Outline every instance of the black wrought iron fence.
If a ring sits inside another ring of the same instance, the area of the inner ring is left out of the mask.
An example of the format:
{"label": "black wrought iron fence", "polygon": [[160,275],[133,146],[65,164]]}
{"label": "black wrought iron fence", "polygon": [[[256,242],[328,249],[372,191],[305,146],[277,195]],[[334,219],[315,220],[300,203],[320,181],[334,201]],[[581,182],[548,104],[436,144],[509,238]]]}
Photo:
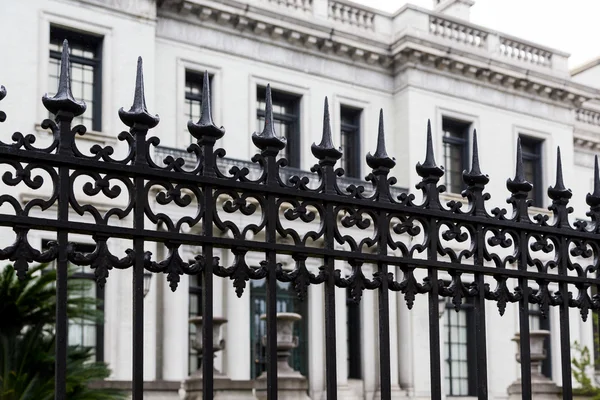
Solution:
{"label": "black wrought iron fence", "polygon": [[[528,215],[530,183],[525,180],[519,144],[515,177],[507,181],[510,209],[486,209],[488,177],[480,171],[476,132],[473,136],[472,169],[463,173],[466,203],[440,201],[442,169],[435,162],[429,125],[425,161],[417,164],[422,200],[418,202],[413,194],[393,192],[396,180],[388,175],[396,162],[387,154],[382,113],[379,122],[376,151],[365,158],[372,171],[366,178],[371,189],[355,184],[346,185],[342,170],[334,167],[342,155],[332,142],[327,101],[325,105],[322,142],[310,147],[318,162],[309,173],[289,174],[285,160],[276,157],[286,144],[273,129],[270,89],[266,91],[266,118],[263,131],[251,136],[260,153],[252,157],[252,164],[234,164],[223,171],[225,151],[214,146],[225,133],[211,118],[209,83],[205,74],[201,120],[188,123],[189,132],[197,141],[188,147],[189,158],[167,156],[158,162],[152,155],[160,140],[147,134],[160,120],[146,110],[141,58],[138,63],[134,100],[130,110],[119,110],[120,119],[131,129],[117,136],[129,149],[122,159],[114,159],[112,147],[94,145],[86,155],[79,149],[75,135],[85,135],[85,126],[71,126],[73,118],[84,113],[86,105],[71,96],[67,42],[63,47],[59,88],[55,97],[43,96],[43,104],[56,118],[41,123],[53,136],[47,148],[37,148],[34,135],[12,134],[12,143],[0,143],[0,161],[7,170],[1,178],[5,188],[0,204],[14,211],[0,214],[0,225],[14,229],[16,242],[0,251],[0,258],[12,261],[21,276],[32,262],[57,261],[56,399],[65,399],[67,336],[67,262],[93,267],[99,285],[104,285],[112,268],[133,268],[133,399],[143,399],[143,271],[165,273],[174,291],[182,274],[202,274],[203,344],[206,354],[212,354],[213,282],[215,276],[231,279],[240,297],[249,279],[266,279],[267,340],[266,351],[268,399],[277,399],[276,332],[276,280],[290,282],[302,300],[312,285],[324,285],[325,301],[326,385],[328,400],[337,399],[336,366],[335,287],[349,288],[352,297],[359,301],[364,290],[378,291],[379,360],[381,398],[391,397],[389,300],[390,292],[402,293],[409,309],[422,293],[429,303],[429,353],[432,399],[442,399],[438,304],[439,296],[450,298],[457,310],[468,296],[474,311],[476,349],[476,383],[478,399],[488,398],[485,301],[495,301],[501,315],[509,303],[518,303],[523,399],[531,399],[528,303],[538,304],[544,316],[552,306],[560,309],[560,337],[563,399],[572,399],[569,326],[570,308],[577,308],[585,321],[590,310],[600,309],[600,297],[590,297],[590,286],[599,284],[600,180],[596,163],[594,191],[586,197],[591,222],[569,223],[571,191],[564,186],[559,152],[555,185],[548,189],[553,217]],[[31,230],[54,231],[57,239],[43,252],[32,247],[27,238]],[[204,399],[213,397],[213,357],[202,358]],[[72,234],[92,236],[96,249],[90,253],[78,252],[68,241]],[[104,210],[85,200],[101,194],[112,200],[125,194],[126,203]],[[26,201],[8,192],[10,186],[33,192],[47,189],[51,194]],[[132,241],[134,247],[123,254],[111,254],[108,239]],[[147,250],[154,243],[164,244],[170,250],[165,260],[155,260]],[[250,252],[264,254],[264,261],[257,267],[248,266],[245,256]],[[234,254],[232,265],[221,265],[216,249],[224,249]],[[190,261],[182,260],[179,248],[192,245],[198,254]],[[307,258],[321,259],[321,271],[314,275],[306,267]],[[277,259],[283,255],[293,258],[296,269],[285,271]],[[333,267],[336,260],[350,264],[352,274],[346,277]],[[193,206],[194,213],[156,212],[155,205],[166,206],[168,211]],[[54,207],[58,218],[48,218],[33,212]],[[376,265],[376,272],[369,278],[363,271],[364,264]],[[90,181],[76,190],[75,180],[84,176]],[[414,270],[426,270],[427,278],[418,281]],[[440,277],[440,271],[452,277],[447,285]],[[114,220],[131,221],[131,226],[115,224]],[[238,214],[248,218],[234,220],[226,216]],[[73,217],[90,215],[92,222]],[[558,292],[549,290],[551,284],[558,286]],[[2,86],[0,100],[7,95]],[[0,111],[0,123],[7,117]]]}

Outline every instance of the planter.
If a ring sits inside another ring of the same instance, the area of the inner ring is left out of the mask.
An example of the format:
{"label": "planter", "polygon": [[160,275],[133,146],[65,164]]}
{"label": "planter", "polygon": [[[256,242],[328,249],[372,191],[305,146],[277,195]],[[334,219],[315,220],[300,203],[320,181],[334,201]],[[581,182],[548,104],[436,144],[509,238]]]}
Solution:
{"label": "planter", "polygon": [[[561,391],[559,387],[551,380],[541,373],[541,362],[546,359],[547,355],[544,349],[544,341],[551,333],[546,330],[534,330],[530,332],[531,385],[532,383],[532,398],[542,400],[559,399]],[[521,379],[519,379],[511,384],[508,389],[509,399],[512,400],[522,399]],[[517,344],[516,360],[521,363],[520,342],[520,335],[518,332],[512,340]]]}
{"label": "planter", "polygon": [[[213,358],[215,353],[225,348],[225,339],[220,339],[221,333],[221,328],[227,321],[227,319],[218,317],[213,317]],[[202,316],[189,318],[189,322],[192,323],[196,326],[196,331],[194,339],[190,345],[199,353],[200,357],[203,357],[203,337],[202,333],[203,325],[203,320]],[[193,375],[202,376],[202,364],[199,368]],[[213,373],[216,375],[222,374],[215,368]]]}
{"label": "planter", "polygon": [[[289,364],[289,359],[292,350],[298,346],[298,337],[293,335],[294,323],[302,319],[301,315],[296,313],[282,312],[276,314],[277,334],[277,359],[278,377],[293,376],[300,376],[299,372],[294,370]],[[266,314],[262,314],[260,318],[266,321]],[[264,345],[266,346],[266,335],[262,339]],[[262,374],[266,376],[266,372]]]}

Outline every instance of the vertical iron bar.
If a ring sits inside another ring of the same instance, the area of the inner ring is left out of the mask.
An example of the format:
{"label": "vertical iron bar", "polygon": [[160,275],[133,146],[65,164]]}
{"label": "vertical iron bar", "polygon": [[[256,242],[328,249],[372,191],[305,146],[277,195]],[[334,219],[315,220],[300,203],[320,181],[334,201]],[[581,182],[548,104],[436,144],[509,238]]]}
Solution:
{"label": "vertical iron bar", "polygon": [[[326,380],[327,400],[337,400],[337,367],[336,363],[337,351],[336,347],[335,304],[335,280],[334,261],[333,257],[325,257],[325,263],[327,274],[327,279],[325,283],[325,324],[326,364]],[[330,244],[333,249],[333,234],[329,235],[327,233],[333,231],[332,223],[334,220],[332,207],[329,203],[326,207],[326,235],[325,234],[326,245]]]}
{"label": "vertical iron bar", "polygon": [[[277,400],[277,340],[276,317],[277,307],[276,289],[277,285],[276,280],[276,253],[273,249],[266,252],[267,269],[266,302],[266,321],[267,345],[266,351],[267,373],[267,400]],[[270,244],[276,244],[276,227],[278,215],[278,211],[274,195],[267,195],[266,224],[266,242]],[[267,158],[267,186],[273,186],[277,185],[277,180],[278,168],[276,164],[275,156],[269,155]]]}
{"label": "vertical iron bar", "polygon": [[[487,373],[487,356],[486,333],[485,302],[485,294],[484,275],[478,272],[475,276],[475,281],[477,288],[477,292],[474,310],[475,318],[475,322],[477,365],[476,371],[477,392],[478,400],[487,400],[488,396]],[[484,231],[482,225],[477,225],[476,231],[476,235],[477,246],[474,261],[475,266],[483,267],[483,261]]]}
{"label": "vertical iron bar", "polygon": [[[529,322],[529,293],[528,282],[525,277],[518,278],[519,286],[522,290],[522,297],[519,301],[519,318],[520,352],[522,395],[523,400],[532,400],[531,375],[531,368]],[[518,269],[522,271],[527,271],[527,261],[528,249],[527,236],[525,232],[521,232],[519,242],[519,254]]]}
{"label": "vertical iron bar", "polygon": [[[134,229],[138,235],[134,239],[134,247],[135,261],[133,267],[133,330],[132,334],[133,348],[133,361],[132,400],[143,400],[144,339],[144,297],[143,293],[144,287],[143,277],[144,271],[144,239],[142,235],[144,228],[144,222],[145,202],[144,177],[135,176],[134,180],[135,190],[134,219],[133,224]],[[134,134],[135,142],[135,157],[134,164],[144,167],[146,158],[145,137],[148,129],[139,129],[135,124],[130,131]]]}
{"label": "vertical iron bar", "polygon": [[[567,282],[559,282],[559,289],[562,299],[560,306],[560,332],[561,354],[562,386],[563,400],[568,400],[573,398],[572,389],[571,351],[569,316],[569,303],[570,299]],[[566,237],[561,237],[559,275],[567,276],[568,250],[568,243]]]}
{"label": "vertical iron bar", "polygon": [[[430,329],[429,333],[430,349],[430,368],[431,390],[431,398],[434,400],[442,400],[442,394],[440,364],[440,341],[439,318],[439,303],[438,272],[436,267],[428,267],[428,277],[432,286],[429,292],[429,319]],[[429,232],[429,239],[428,260],[433,261],[437,260],[438,230],[438,221],[433,217],[430,221]]]}
{"label": "vertical iron bar", "polygon": [[[213,327],[213,246],[209,244],[203,244],[202,249],[205,262],[202,274],[202,311],[203,323],[202,327],[203,349],[202,360],[203,382],[203,400],[209,400],[213,399],[214,393],[214,388]],[[215,200],[213,194],[213,189],[211,185],[204,185],[204,211],[202,223],[202,235],[210,239],[213,235],[213,218],[215,210]],[[214,170],[215,162],[213,149],[215,141],[207,140],[201,143],[203,155],[202,159],[204,163],[202,171],[203,175],[210,176],[214,175]]]}
{"label": "vertical iron bar", "polygon": [[[56,348],[55,371],[55,400],[66,400],[66,380],[68,336],[68,324],[67,307],[68,295],[67,291],[68,267],[68,256],[67,252],[68,234],[66,230],[62,229],[58,231],[57,238],[59,248],[57,264],[56,291]],[[62,222],[68,221],[69,185],[69,171],[68,167],[59,167],[59,174],[58,220]]]}
{"label": "vertical iron bar", "polygon": [[[389,400],[391,397],[390,345],[389,306],[388,275],[388,264],[379,262],[378,269],[381,280],[381,286],[379,292],[379,343],[380,373],[380,387],[382,400]],[[379,255],[387,256],[387,243],[389,226],[386,212],[379,213],[379,230],[380,234],[378,248]]]}
{"label": "vertical iron bar", "polygon": [[[55,382],[55,400],[65,400],[67,391],[66,381],[67,367],[68,329],[67,300],[68,301],[67,283],[68,277],[68,230],[58,229],[57,238],[59,249],[57,263],[56,292],[56,337]],[[72,144],[74,140],[74,134],[71,129],[71,122],[73,118],[73,113],[59,111],[56,116],[60,131],[57,155],[62,156],[72,156]],[[58,221],[65,223],[69,221],[70,168],[62,165],[59,169],[58,183],[59,187],[58,206]],[[68,60],[65,49],[69,46],[65,43],[63,47],[63,58],[61,62],[61,83],[68,86],[70,82],[68,75]]]}

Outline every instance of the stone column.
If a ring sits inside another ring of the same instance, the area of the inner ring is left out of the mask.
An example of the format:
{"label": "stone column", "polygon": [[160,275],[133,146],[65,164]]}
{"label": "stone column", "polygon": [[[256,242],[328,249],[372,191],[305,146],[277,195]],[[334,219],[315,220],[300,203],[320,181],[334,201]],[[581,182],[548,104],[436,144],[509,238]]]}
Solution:
{"label": "stone column", "polygon": [[[397,307],[397,293],[390,291],[389,294],[389,315],[390,337],[390,364],[391,396],[392,399],[402,399],[406,398],[405,393],[401,389],[399,383],[398,360],[398,340]],[[381,371],[379,363],[379,357],[377,357],[378,369],[378,387],[376,392],[374,398],[381,398],[381,386],[380,377]],[[379,322],[378,308],[380,307],[377,307],[375,319]],[[376,334],[379,335],[379,324],[377,324]],[[378,296],[377,289],[373,295]],[[379,300],[377,296],[376,304],[379,304]],[[376,349],[379,355],[379,348]]]}
{"label": "stone column", "polygon": [[163,365],[162,372],[164,380],[183,381],[188,375],[189,345],[188,335],[189,329],[188,314],[189,316],[189,277],[185,274],[181,276],[178,290],[172,292],[165,277],[157,274],[153,278],[158,278],[165,294],[163,305],[163,323],[165,328],[163,334]]}
{"label": "stone column", "polygon": [[[308,351],[309,383],[309,391],[311,399],[319,399],[323,396],[325,388],[325,351],[324,334],[325,330],[324,321],[324,284],[310,285],[308,289],[308,305]],[[314,274],[318,274],[318,267],[320,264],[314,263],[310,266],[307,259],[307,269]]]}
{"label": "stone column", "polygon": [[[372,290],[364,290],[361,302],[361,323],[362,333],[361,337],[362,347],[362,351],[364,394],[365,398],[373,398],[378,385],[378,328],[378,312],[375,300],[376,293]],[[373,273],[371,265],[362,265],[363,272],[366,277],[371,278]]]}
{"label": "stone column", "polygon": [[[363,398],[362,391],[357,391],[355,387],[350,386],[348,380],[348,346],[347,342],[348,338],[347,311],[347,300],[346,289],[340,288],[336,288],[335,294],[336,308],[336,344],[337,366],[337,377],[338,399],[358,400]],[[349,274],[348,265],[341,261],[336,261],[335,268],[341,270],[343,275]],[[362,345],[359,349],[354,350],[362,353]]]}
{"label": "stone column", "polygon": [[[414,391],[413,366],[412,367],[413,353],[413,337],[411,311],[408,308],[405,302],[402,294],[398,294],[396,299],[397,309],[397,328],[398,358],[397,356],[399,375],[399,383],[401,387],[407,391],[409,395]],[[418,300],[423,301],[427,301],[426,296],[420,296]],[[400,271],[397,279],[402,279],[402,272]]]}
{"label": "stone column", "polygon": [[[250,375],[251,371],[250,367],[251,359],[250,336],[251,323],[250,302],[250,285],[248,283],[241,298],[238,298],[231,280],[227,279],[225,285],[226,314],[225,316],[229,321],[225,327],[225,338],[227,345],[223,355],[224,359],[224,366],[223,370],[231,380],[250,380]],[[246,261],[249,266],[256,265],[260,262],[259,256],[249,252],[246,257]],[[224,253],[220,264],[229,266],[234,257],[229,253]]]}

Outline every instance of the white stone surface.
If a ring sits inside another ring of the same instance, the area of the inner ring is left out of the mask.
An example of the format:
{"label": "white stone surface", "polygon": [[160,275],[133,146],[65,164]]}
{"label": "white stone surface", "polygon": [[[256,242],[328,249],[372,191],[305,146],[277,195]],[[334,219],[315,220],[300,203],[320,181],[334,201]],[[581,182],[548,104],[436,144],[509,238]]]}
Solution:
{"label": "white stone surface", "polygon": [[[13,131],[36,132],[42,142],[50,139],[38,126],[47,115],[39,100],[48,87],[48,52],[49,26],[54,24],[103,36],[102,131],[78,141],[82,146],[94,143],[112,144],[120,155],[124,147],[114,138],[124,128],[115,111],[132,103],[136,56],[143,56],[148,110],[160,114],[161,122],[153,132],[165,146],[182,147],[191,141],[184,128],[184,70],[209,71],[213,76],[213,115],[216,123],[224,125],[228,132],[218,144],[226,149],[228,157],[248,160],[256,151],[250,140],[255,127],[256,86],[270,83],[274,89],[301,95],[301,166],[307,170],[315,161],[308,148],[321,137],[323,97],[329,97],[335,143],[340,143],[340,105],[362,108],[361,153],[374,152],[378,113],[383,107],[388,151],[398,162],[392,173],[398,180],[398,186],[413,189],[419,179],[413,166],[424,157],[426,120],[431,119],[437,162],[442,164],[442,116],[469,121],[478,132],[481,167],[491,178],[486,190],[492,195],[490,205],[504,207],[508,193],[504,183],[514,170],[517,136],[523,134],[543,139],[543,187],[553,184],[557,146],[561,147],[565,181],[573,191],[574,218],[586,218],[585,194],[591,190],[593,157],[600,147],[600,121],[576,119],[576,108],[592,104],[599,97],[600,75],[596,67],[569,77],[566,53],[533,44],[468,23],[464,0],[440,15],[409,5],[393,16],[362,8],[364,26],[353,27],[348,18],[337,18],[328,0],[313,0],[311,9],[293,10],[292,3],[263,0],[231,1],[228,10],[238,25],[224,23],[222,3],[206,0],[213,17],[203,21],[198,14],[158,9],[155,1],[41,0],[18,1],[0,0],[3,19],[0,29],[2,59],[11,61],[0,62],[0,84],[6,85],[9,95],[0,104],[9,117],[0,127],[5,142]],[[164,276],[155,275],[145,303],[145,380],[182,381],[188,374],[188,277],[182,276],[179,289],[172,293]],[[412,399],[426,399],[430,397],[428,297],[419,295],[412,310],[408,311],[402,295],[390,295],[393,387],[407,391]],[[336,290],[338,386],[345,399],[372,399],[378,388],[378,334],[376,293],[364,292],[361,307],[363,380],[347,380],[345,290]],[[250,284],[240,300],[229,280],[214,279],[215,314],[229,319],[223,333],[227,346],[216,358],[216,366],[233,380],[251,380],[250,321]],[[131,271],[112,271],[106,287],[105,357],[112,370],[111,379],[131,379],[132,329]],[[509,303],[504,316],[500,317],[493,302],[486,303],[487,349],[490,399],[507,399],[506,388],[520,375],[511,338],[518,329],[518,306]],[[309,393],[313,400],[325,398],[323,287],[310,286],[308,291],[309,313]],[[487,35],[483,44],[471,47],[463,41],[430,29],[434,17],[455,25],[453,29],[481,30]],[[500,46],[508,41],[522,44],[524,50],[551,53],[550,66],[510,57]],[[558,309],[551,312],[553,380],[561,382]],[[576,310],[571,310],[571,338],[592,347],[591,322],[582,322]],[[111,250],[119,254],[132,245],[128,242],[112,242]],[[248,255],[247,264],[255,266],[263,259],[260,254]],[[275,27],[286,28],[281,38],[265,33]],[[233,256],[223,251],[220,265],[230,266]],[[254,28],[242,28],[241,16],[253,20]],[[369,171],[362,160],[363,176]],[[7,188],[14,195],[19,188]],[[426,276],[417,270],[418,280]]]}

